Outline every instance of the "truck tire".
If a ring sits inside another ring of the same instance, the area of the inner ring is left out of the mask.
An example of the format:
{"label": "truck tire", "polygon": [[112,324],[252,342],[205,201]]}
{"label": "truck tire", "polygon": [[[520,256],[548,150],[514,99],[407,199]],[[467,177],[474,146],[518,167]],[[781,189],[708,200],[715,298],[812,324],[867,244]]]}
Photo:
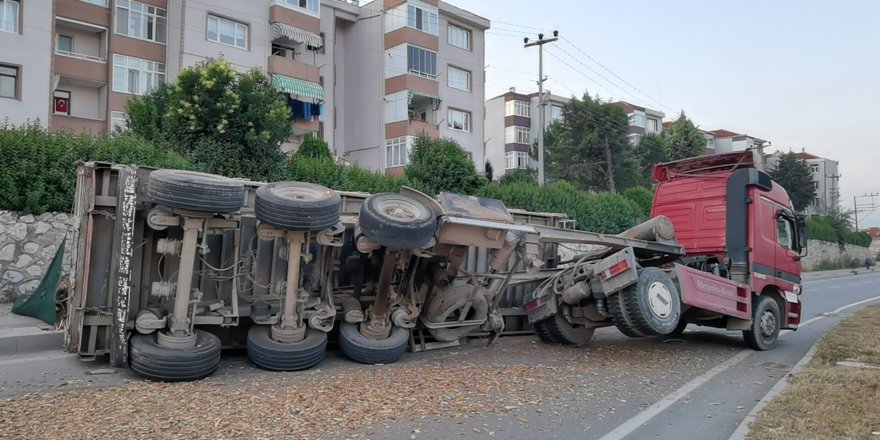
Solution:
{"label": "truck tire", "polygon": [[639,270],[638,282],[618,293],[616,298],[609,299],[609,309],[616,325],[620,322],[619,329],[629,336],[637,335],[642,336],[667,335],[675,330],[681,317],[681,301],[677,290],[671,279],[660,269],[651,267]]}
{"label": "truck tire", "polygon": [[244,188],[241,182],[216,175],[191,171],[168,169],[161,169],[152,172],[149,177],[147,192],[148,196],[157,204],[170,207],[200,212],[215,213],[226,213],[238,211],[242,207],[244,196]]}
{"label": "truck tire", "polygon": [[756,350],[764,351],[773,348],[777,342],[781,327],[781,313],[778,304],[772,297],[765,295],[761,295],[756,297],[753,303],[753,313],[752,326],[751,330],[743,330],[743,337],[747,345]]}
{"label": "truck tire", "polygon": [[553,343],[567,345],[582,346],[589,342],[594,333],[594,329],[581,326],[576,326],[568,322],[562,314],[558,313],[554,316],[534,324],[536,332],[541,340],[546,343]]}
{"label": "truck tire", "polygon": [[409,340],[409,330],[397,326],[393,327],[388,338],[381,340],[375,340],[367,338],[360,333],[357,325],[343,322],[340,326],[339,337],[339,345],[342,352],[351,359],[357,362],[365,364],[388,364],[398,361],[406,353]]}
{"label": "truck tire", "polygon": [[[459,284],[453,287],[444,289],[432,298],[426,307],[424,316],[427,321],[433,323],[443,323],[449,320],[455,321],[468,300],[473,287],[468,284]],[[481,325],[464,326],[432,329],[428,327],[428,331],[437,341],[449,342],[458,340],[480,327]],[[480,289],[475,296],[465,320],[485,320],[488,313],[488,303],[483,293],[485,289]]]}
{"label": "truck tire", "polygon": [[379,193],[371,196],[365,200],[360,210],[359,225],[364,235],[385,247],[396,249],[411,249],[423,246],[430,242],[435,232],[437,225],[433,212],[419,201],[396,193]]}
{"label": "truck tire", "polygon": [[281,343],[270,338],[270,325],[255,325],[248,331],[247,346],[247,356],[256,365],[264,369],[275,371],[296,371],[308,369],[316,365],[326,356],[327,333],[312,329],[307,329],[304,340],[294,343]]}
{"label": "truck tire", "polygon": [[277,182],[262,186],[256,191],[254,208],[257,219],[285,231],[308,232],[319,231],[333,227],[339,220],[341,205],[341,198],[338,193],[320,185],[300,182]]}
{"label": "truck tire", "polygon": [[157,334],[134,334],[130,340],[130,356],[129,365],[132,370],[149,379],[160,381],[189,381],[201,379],[208,376],[216,370],[219,365],[221,353],[221,345],[218,337],[203,330],[197,330],[196,344],[192,347],[181,349],[174,349],[161,346],[157,344]]}

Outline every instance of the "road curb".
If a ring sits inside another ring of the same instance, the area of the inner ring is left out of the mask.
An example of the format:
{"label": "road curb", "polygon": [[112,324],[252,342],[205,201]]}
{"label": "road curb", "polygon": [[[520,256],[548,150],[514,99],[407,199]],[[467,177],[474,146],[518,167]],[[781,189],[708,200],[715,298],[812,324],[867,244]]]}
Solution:
{"label": "road curb", "polygon": [[816,353],[818,344],[824,339],[824,335],[816,341],[807,352],[784,377],[777,382],[746,416],[728,440],[745,440],[751,429],[750,425],[752,424],[761,410],[781,393],[788,384],[790,378],[799,373],[814,357]]}
{"label": "road curb", "polygon": [[0,335],[0,356],[11,356],[37,352],[41,352],[53,350],[62,350],[64,343],[64,332],[59,330],[57,331],[46,331],[35,329],[8,329],[3,331],[4,335]]}

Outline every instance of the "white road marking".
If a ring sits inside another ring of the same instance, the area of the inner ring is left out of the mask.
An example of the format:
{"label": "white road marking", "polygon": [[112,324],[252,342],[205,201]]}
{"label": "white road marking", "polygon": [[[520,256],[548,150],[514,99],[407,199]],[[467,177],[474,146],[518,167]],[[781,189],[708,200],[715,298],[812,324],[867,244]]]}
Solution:
{"label": "white road marking", "polygon": [[[616,428],[600,438],[600,440],[620,440],[638,429],[666,409],[716,376],[737,364],[756,351],[747,349],[739,352],[734,356],[682,386],[650,407],[624,422]],[[828,314],[835,314],[847,309],[872,301],[880,299],[880,295],[872,298],[845,305],[836,309]],[[826,317],[820,315],[800,324],[799,328],[801,328]],[[790,333],[780,334],[780,338]]]}

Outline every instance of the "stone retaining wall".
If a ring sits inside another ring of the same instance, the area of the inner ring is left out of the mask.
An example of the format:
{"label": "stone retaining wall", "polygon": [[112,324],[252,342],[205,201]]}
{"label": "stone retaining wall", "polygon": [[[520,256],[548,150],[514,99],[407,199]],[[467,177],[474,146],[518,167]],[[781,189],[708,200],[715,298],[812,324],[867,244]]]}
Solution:
{"label": "stone retaining wall", "polygon": [[[34,292],[69,229],[71,215],[64,213],[46,213],[39,215],[22,214],[15,212],[0,210],[0,303],[13,301],[20,295]],[[69,249],[72,244],[67,242],[63,273],[69,273],[70,267]]]}

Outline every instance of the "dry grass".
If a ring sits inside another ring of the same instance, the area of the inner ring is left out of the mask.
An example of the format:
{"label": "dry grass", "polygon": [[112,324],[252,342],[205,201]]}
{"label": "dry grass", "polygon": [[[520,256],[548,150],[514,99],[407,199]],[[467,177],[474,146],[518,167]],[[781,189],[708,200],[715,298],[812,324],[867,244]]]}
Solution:
{"label": "dry grass", "polygon": [[816,356],[805,369],[792,379],[788,387],[762,411],[752,427],[748,439],[757,440],[783,439],[787,440],[806,439],[880,439],[880,435],[872,434],[880,431],[880,370],[842,367],[834,365],[839,361],[850,360],[880,365],[880,305],[866,308],[847,319],[826,335],[818,345]]}

